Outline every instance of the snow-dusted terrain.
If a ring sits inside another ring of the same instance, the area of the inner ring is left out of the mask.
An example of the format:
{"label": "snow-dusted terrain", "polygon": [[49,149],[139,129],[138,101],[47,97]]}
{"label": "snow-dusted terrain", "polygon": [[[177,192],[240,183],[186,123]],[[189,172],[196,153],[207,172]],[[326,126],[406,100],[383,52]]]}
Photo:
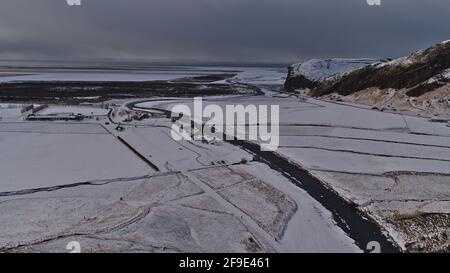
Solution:
{"label": "snow-dusted terrain", "polygon": [[88,107],[66,106],[51,106],[37,112],[37,114],[42,115],[63,114],[61,113],[68,114],[72,113],[76,115],[81,114],[87,116],[104,116],[108,114],[108,109],[99,108],[95,107]]}
{"label": "snow-dusted terrain", "polygon": [[141,162],[137,157],[132,154],[114,138],[98,125],[92,124],[81,125],[77,124],[41,124],[16,123],[12,124],[0,124],[0,147],[2,162],[0,166],[1,179],[0,192],[10,192],[58,186],[91,181],[144,176],[154,172],[150,168]]}
{"label": "snow-dusted terrain", "polygon": [[[274,167],[269,160],[258,160],[257,154],[229,142],[175,141],[170,137],[171,120],[160,110],[169,110],[176,104],[192,105],[192,99],[174,98],[151,98],[139,100],[116,100],[108,103],[110,110],[99,106],[77,107],[51,105],[37,114],[80,113],[89,117],[79,122],[64,122],[60,121],[34,122],[24,121],[26,113],[21,113],[22,104],[0,104],[0,251],[15,252],[65,252],[68,241],[79,241],[83,252],[360,252],[365,249],[364,240],[377,240],[370,231],[354,229],[353,222],[343,222],[337,211],[345,207],[356,219],[362,219],[357,210],[376,222],[401,249],[411,251],[441,251],[448,246],[450,199],[450,128],[444,123],[430,122],[428,118],[379,111],[362,106],[278,93],[281,73],[259,68],[248,69],[226,82],[231,85],[255,84],[266,94],[204,97],[204,105],[215,104],[224,107],[228,104],[280,105],[280,148],[272,154],[297,173],[310,173],[315,180],[304,181]],[[305,186],[312,182],[322,190],[331,189],[327,198]]]}
{"label": "snow-dusted terrain", "polygon": [[317,82],[322,81],[330,77],[335,75],[352,71],[363,67],[369,65],[380,62],[380,60],[372,59],[342,59],[336,58],[334,59],[312,59],[305,62],[300,63],[292,65],[291,71],[293,76],[302,76],[309,80],[313,82]]}
{"label": "snow-dusted terrain", "polygon": [[[403,249],[414,251],[440,251],[448,245],[445,235],[449,233],[448,216],[450,209],[448,205],[450,176],[450,128],[444,123],[433,123],[426,118],[381,112],[354,105],[348,105],[309,98],[305,99],[259,96],[254,96],[241,101],[237,98],[204,100],[204,104],[210,103],[219,104],[239,103],[260,105],[269,104],[280,104],[280,146],[277,153],[307,170],[332,188],[344,198],[356,204],[359,209],[375,219],[382,225]],[[174,104],[159,105],[170,109]]]}
{"label": "snow-dusted terrain", "polygon": [[[17,139],[11,140],[0,132],[2,148],[20,151],[19,157],[13,162],[11,153],[6,153],[11,163],[23,168],[20,164],[29,165],[35,172],[23,172],[6,164],[3,172],[15,180],[2,180],[0,201],[1,219],[0,248],[9,251],[42,252],[64,252],[67,242],[75,240],[81,243],[83,252],[99,251],[204,252],[271,252],[275,251],[290,252],[354,252],[359,250],[343,231],[334,226],[331,214],[305,192],[292,184],[281,175],[260,163],[240,163],[243,157],[250,162],[253,156],[225,142],[220,146],[186,142],[176,143],[167,134],[168,119],[156,119],[139,125],[123,125],[127,129],[122,132],[115,131],[112,125],[105,127],[112,135],[90,123],[71,124],[3,123],[3,131],[25,130],[31,132],[20,135],[23,142]],[[119,136],[152,161],[161,170],[156,173],[115,140],[115,136]],[[70,183],[63,182],[86,175],[85,183],[73,184],[81,181],[75,179]],[[37,144],[34,150],[29,150],[26,140]],[[73,142],[87,134],[92,134],[81,143]],[[52,148],[41,142],[47,140],[56,144]],[[99,180],[99,170],[110,175]],[[12,185],[4,181],[22,181]],[[54,161],[65,162],[63,167]],[[64,139],[72,143],[64,146]],[[78,150],[71,153],[65,149]],[[39,134],[32,131],[39,129]]]}
{"label": "snow-dusted terrain", "polygon": [[369,65],[353,66],[350,60],[313,60],[291,66],[285,85],[285,89],[294,92],[298,92],[334,101],[364,104],[381,111],[400,112],[407,114],[424,116],[436,119],[450,119],[450,82],[449,78],[450,60],[450,43],[442,42],[425,49],[420,50],[407,56],[392,60],[375,62]]}
{"label": "snow-dusted terrain", "polygon": [[[51,105],[37,112],[40,116],[67,113],[81,114],[91,117],[79,122],[27,122],[22,119],[28,113],[19,113],[23,105],[4,104],[0,110],[3,119],[0,125],[0,147],[2,154],[0,193],[1,228],[0,237],[0,251],[39,252],[65,252],[67,243],[74,240],[80,241],[83,252],[133,252],[137,251],[168,252],[361,252],[349,236],[335,224],[332,214],[306,192],[293,184],[285,177],[264,164],[253,161],[253,155],[226,142],[208,143],[186,141],[176,142],[170,136],[171,119],[157,115],[150,119],[127,121],[132,111],[125,106],[112,103],[111,112],[101,108]],[[277,77],[262,69],[254,69],[251,73],[247,72],[232,81],[250,80],[266,84]],[[146,107],[160,107],[161,103],[175,102],[180,99],[162,99],[158,102],[146,102],[137,104],[144,112],[155,113]],[[217,100],[242,100],[245,96],[213,97]],[[117,130],[119,124],[124,130]]]}

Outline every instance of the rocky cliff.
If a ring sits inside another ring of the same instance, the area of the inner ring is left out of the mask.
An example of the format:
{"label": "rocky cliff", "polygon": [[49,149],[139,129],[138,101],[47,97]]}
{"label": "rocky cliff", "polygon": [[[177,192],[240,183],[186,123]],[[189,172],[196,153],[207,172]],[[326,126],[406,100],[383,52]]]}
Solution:
{"label": "rocky cliff", "polygon": [[[316,60],[291,66],[285,86],[285,90],[292,91],[299,89],[309,89],[309,95],[311,96],[369,105],[380,110],[406,111],[427,115],[444,115],[450,119],[450,40],[435,45],[426,49],[418,51],[406,57],[388,61],[380,61],[364,59],[356,61],[339,59],[325,60],[320,61]],[[321,64],[314,65],[314,69],[307,69],[312,64]],[[336,62],[332,60],[341,60]]]}
{"label": "rocky cliff", "polygon": [[409,56],[391,61],[378,64],[369,65],[353,71],[337,75],[326,79],[319,84],[311,93],[312,96],[321,96],[332,93],[335,93],[346,96],[358,91],[370,88],[389,89],[387,88],[400,89],[409,88],[407,95],[417,97],[444,85],[449,81],[447,77],[450,66],[450,40],[426,49],[414,53]]}
{"label": "rocky cliff", "polygon": [[285,89],[292,91],[296,89],[306,89],[304,88],[312,89],[318,86],[323,81],[332,76],[347,72],[353,71],[372,64],[380,64],[384,60],[372,59],[339,59],[314,59],[301,63],[294,64],[289,67],[287,79],[285,83]]}

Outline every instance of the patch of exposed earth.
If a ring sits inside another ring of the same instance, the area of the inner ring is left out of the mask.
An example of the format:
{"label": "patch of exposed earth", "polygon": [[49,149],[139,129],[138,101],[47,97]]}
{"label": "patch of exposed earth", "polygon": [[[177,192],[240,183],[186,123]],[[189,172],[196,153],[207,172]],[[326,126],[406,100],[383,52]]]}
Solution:
{"label": "patch of exposed earth", "polygon": [[356,92],[347,96],[341,96],[335,93],[328,95],[322,97],[325,99],[334,100],[365,105],[377,110],[384,111],[399,112],[407,114],[429,117],[438,117],[450,120],[450,83],[433,90],[425,93],[416,97],[411,97],[407,95],[410,89],[402,89],[398,90],[394,89],[385,89],[371,88]]}
{"label": "patch of exposed earth", "polygon": [[244,94],[257,94],[260,90],[251,86],[244,85],[236,86],[223,83],[216,83],[236,76],[236,74],[228,74],[220,74],[183,78],[172,80],[138,81],[51,81],[22,81],[0,82],[0,101],[5,102],[19,102],[24,103],[28,102],[39,103],[65,104],[96,103],[114,99],[130,99],[146,97],[184,97],[207,96],[229,95]]}

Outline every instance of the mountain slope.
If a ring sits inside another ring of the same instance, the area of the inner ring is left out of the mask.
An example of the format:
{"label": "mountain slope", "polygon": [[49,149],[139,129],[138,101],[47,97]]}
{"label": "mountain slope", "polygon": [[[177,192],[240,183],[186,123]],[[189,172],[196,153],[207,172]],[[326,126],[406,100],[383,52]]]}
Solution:
{"label": "mountain slope", "polygon": [[313,89],[322,81],[332,76],[342,73],[352,71],[375,63],[379,64],[382,60],[370,59],[340,59],[337,58],[333,59],[314,59],[301,63],[290,65],[287,79],[285,85],[285,89],[290,90],[306,88]]}
{"label": "mountain slope", "polygon": [[[381,89],[394,88],[394,89],[411,88],[418,88],[412,89],[409,95],[414,96],[422,95],[427,92],[418,85],[430,86],[426,81],[443,73],[450,67],[450,40],[436,45],[427,49],[419,51],[409,56],[380,64],[372,65],[327,79],[319,84],[311,93],[312,96],[321,96],[332,93],[336,93],[342,95],[348,95],[361,90],[374,87]],[[446,83],[435,82],[436,86],[442,86]]]}
{"label": "mountain slope", "polygon": [[[353,69],[349,66],[343,65],[346,69],[336,70],[327,78],[327,72],[331,70],[317,65],[315,70],[305,72],[293,65],[287,78],[285,89],[289,91],[300,89],[310,89],[309,95],[328,99],[368,105],[376,109],[408,112],[408,113],[427,116],[440,116],[450,119],[450,40],[435,45],[429,48],[415,52],[409,56],[385,62],[375,62]],[[308,79],[314,79],[310,85],[304,85],[305,81],[300,81],[301,77]],[[309,77],[307,73],[317,73],[315,78]],[[312,61],[317,64],[317,59]]]}

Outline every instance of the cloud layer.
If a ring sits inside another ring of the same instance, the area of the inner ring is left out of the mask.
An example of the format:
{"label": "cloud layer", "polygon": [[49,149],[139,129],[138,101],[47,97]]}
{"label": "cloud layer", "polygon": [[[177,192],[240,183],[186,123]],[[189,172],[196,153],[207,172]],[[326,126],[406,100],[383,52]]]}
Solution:
{"label": "cloud layer", "polygon": [[381,7],[369,7],[364,0],[82,0],[82,7],[69,7],[64,0],[2,0],[0,4],[0,59],[27,59],[52,60],[73,59],[133,59],[151,61],[241,62],[292,62],[312,58],[337,57],[397,57],[440,41],[450,39],[450,0],[384,0]]}

